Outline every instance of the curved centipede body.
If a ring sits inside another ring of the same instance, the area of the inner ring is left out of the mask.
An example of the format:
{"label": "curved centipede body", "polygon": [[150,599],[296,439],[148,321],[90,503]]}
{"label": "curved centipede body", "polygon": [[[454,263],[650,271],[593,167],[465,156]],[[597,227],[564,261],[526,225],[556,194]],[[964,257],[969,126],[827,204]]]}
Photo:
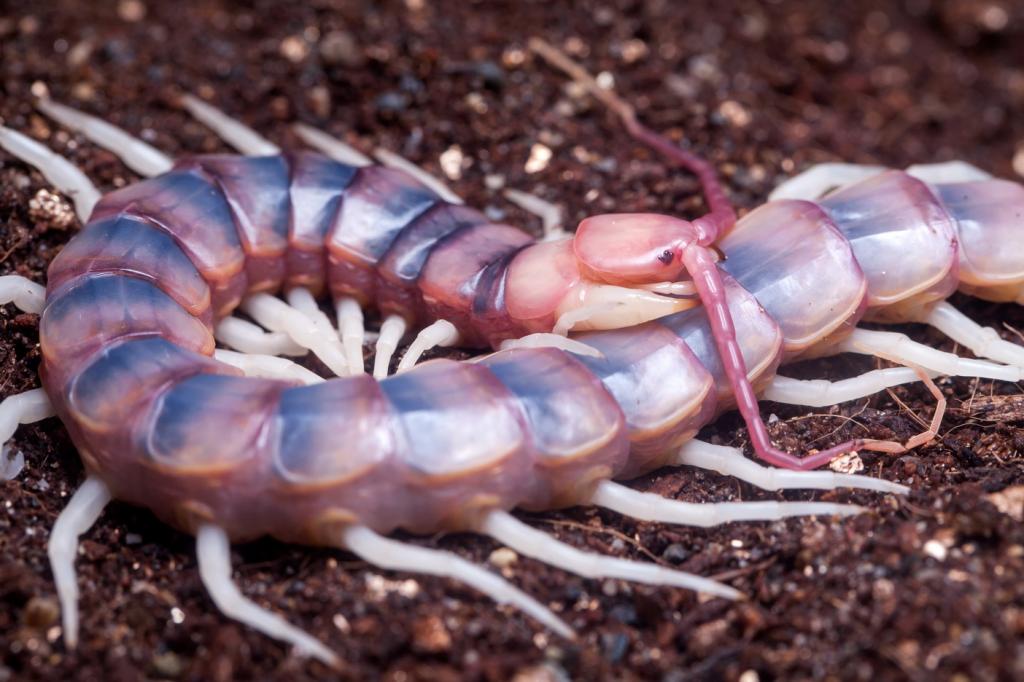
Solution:
{"label": "curved centipede body", "polygon": [[[679,449],[719,412],[744,403],[733,369],[744,368],[743,381],[776,400],[795,393],[813,401],[812,391],[774,376],[783,361],[843,350],[878,354],[914,368],[880,379],[890,385],[941,371],[1019,380],[1018,348],[988,343],[997,364],[907,350],[903,339],[855,329],[861,318],[884,321],[953,319],[942,302],[957,288],[995,301],[1022,300],[1024,256],[1014,250],[991,251],[986,242],[1020,229],[1024,187],[978,176],[964,182],[930,182],[900,170],[874,175],[821,199],[777,199],[750,213],[713,242],[724,257],[703,282],[689,257],[691,227],[674,217],[624,214],[589,218],[574,236],[544,242],[449,199],[401,169],[342,162],[311,151],[255,156],[203,156],[179,160],[169,170],[98,200],[82,230],[51,264],[40,328],[45,393],[70,432],[90,475],[89,509],[111,497],[147,507],[167,522],[199,536],[200,556],[223,556],[219,543],[268,535],[294,542],[348,547],[388,565],[380,532],[455,529],[500,533],[511,508],[544,509],[592,502],[665,520],[679,518],[605,483],[679,461]],[[254,297],[283,290],[323,293],[400,318],[413,327],[444,319],[464,344],[496,346],[557,327],[565,314],[584,309],[573,345],[510,348],[466,362],[435,360],[382,380],[361,373],[325,381],[253,376],[215,357],[215,326],[240,306],[258,316]],[[230,607],[213,575],[206,582],[224,611],[330,661],[330,654],[283,624]],[[722,324],[698,305],[692,291],[720,302],[738,359],[723,355]],[[564,635],[570,630],[543,608],[518,593],[512,600]],[[675,577],[676,582],[728,597],[735,592],[708,580]],[[647,286],[680,279],[687,294],[663,296]],[[842,512],[833,504],[770,513]],[[833,484],[864,484],[856,477],[833,476]],[[708,519],[759,518],[762,511]]]}

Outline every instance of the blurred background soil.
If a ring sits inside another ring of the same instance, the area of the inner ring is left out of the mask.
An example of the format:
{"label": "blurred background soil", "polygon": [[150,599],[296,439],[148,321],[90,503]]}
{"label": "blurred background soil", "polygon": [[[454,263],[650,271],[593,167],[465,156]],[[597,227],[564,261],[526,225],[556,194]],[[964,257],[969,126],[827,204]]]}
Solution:
{"label": "blurred background soil", "polygon": [[[528,37],[543,36],[609,79],[649,123],[717,163],[738,206],[755,208],[781,179],[818,161],[839,160],[898,166],[960,158],[1006,178],[1024,175],[1024,5],[1003,0],[799,1],[378,2],[18,2],[0,1],[0,120],[77,162],[104,191],[139,180],[114,157],[33,113],[32,96],[45,93],[121,126],[174,155],[228,149],[176,105],[180,91],[193,91],[284,145],[296,143],[287,126],[303,119],[367,149],[379,143],[446,177],[458,193],[496,218],[539,229],[535,220],[504,202],[501,184],[537,193],[564,206],[570,225],[595,212],[652,210],[690,215],[702,208],[695,181],[631,142],[608,115],[527,52]],[[634,486],[689,501],[814,499],[856,502],[869,510],[856,518],[738,524],[707,530],[641,523],[589,508],[524,516],[529,522],[576,546],[719,577],[751,597],[743,603],[701,599],[691,593],[578,578],[496,550],[497,543],[465,534],[411,540],[488,564],[557,610],[580,632],[578,642],[564,641],[458,584],[377,570],[344,553],[260,541],[234,549],[235,573],[243,592],[326,641],[346,662],[340,674],[290,655],[284,646],[219,616],[199,582],[190,539],[160,524],[148,512],[114,503],[85,538],[78,560],[84,639],[75,654],[64,649],[45,545],[52,523],[83,475],[76,453],[56,419],[19,429],[12,446],[25,454],[26,468],[0,490],[0,679],[512,679],[854,679],[1020,679],[1024,674],[1023,397],[1019,386],[969,380],[943,381],[950,408],[937,443],[901,457],[863,455],[866,472],[914,487],[908,498],[863,493],[765,492],[723,476],[686,469],[657,471]],[[0,153],[0,274],[17,273],[44,283],[46,266],[79,226],[70,208],[35,171]],[[933,401],[922,387],[910,386],[824,411],[764,405],[777,441],[790,448],[820,447],[850,436],[907,437],[932,415]],[[38,386],[38,319],[8,306],[0,309],[0,397]],[[956,298],[971,316],[1021,342],[1021,309]],[[801,377],[841,378],[877,366],[868,359],[836,358],[786,370]],[[745,429],[729,414],[701,434],[720,443],[746,445]],[[915,338],[953,351],[955,346],[922,328],[907,327]]]}

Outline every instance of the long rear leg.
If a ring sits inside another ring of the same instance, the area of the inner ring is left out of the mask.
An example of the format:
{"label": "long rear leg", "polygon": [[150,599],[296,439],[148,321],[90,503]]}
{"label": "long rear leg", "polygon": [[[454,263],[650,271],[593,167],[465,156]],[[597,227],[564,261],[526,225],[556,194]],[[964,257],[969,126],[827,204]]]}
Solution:
{"label": "long rear leg", "polygon": [[201,580],[219,610],[229,617],[253,628],[273,638],[292,644],[300,654],[312,656],[331,666],[338,666],[340,662],[337,656],[320,641],[289,623],[280,616],[259,606],[245,597],[231,579],[230,544],[226,531],[212,524],[203,524],[198,529],[196,536],[196,552]]}

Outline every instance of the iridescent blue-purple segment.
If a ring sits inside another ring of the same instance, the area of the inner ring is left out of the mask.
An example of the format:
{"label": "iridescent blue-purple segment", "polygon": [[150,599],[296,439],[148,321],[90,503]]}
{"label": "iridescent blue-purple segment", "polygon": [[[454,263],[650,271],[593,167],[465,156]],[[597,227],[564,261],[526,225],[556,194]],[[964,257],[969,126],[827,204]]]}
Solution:
{"label": "iridescent blue-purple segment", "polygon": [[469,207],[444,203],[437,205],[416,219],[398,235],[378,263],[377,304],[382,312],[397,314],[414,319],[423,313],[419,292],[419,280],[428,259],[441,242],[460,232],[490,222],[483,214]]}
{"label": "iridescent blue-purple segment", "polygon": [[602,357],[582,356],[578,358],[604,385],[624,413],[630,441],[631,457],[621,475],[632,476],[660,466],[675,447],[694,435],[710,419],[716,401],[713,379],[686,344],[668,328],[656,322],[626,329],[584,334],[577,338],[602,353]]}
{"label": "iridescent blue-purple segment", "polygon": [[889,171],[837,191],[818,202],[849,242],[868,283],[868,306],[874,308],[907,302],[924,303],[948,297],[957,287],[957,246],[955,226],[942,204],[926,184],[902,171]]}
{"label": "iridescent blue-purple segment", "polygon": [[290,194],[290,168],[284,156],[255,157],[232,155],[195,156],[181,161],[175,166],[182,169],[199,168],[216,181],[231,210],[239,237],[246,255],[246,269],[249,291],[272,291],[280,288],[285,276],[285,254],[287,250],[291,209]]}
{"label": "iridescent blue-purple segment", "polygon": [[329,283],[334,296],[353,296],[366,303],[374,301],[376,289],[375,266],[401,232],[417,218],[441,201],[434,192],[408,175],[397,170],[379,166],[368,166],[360,169],[346,191],[327,243],[329,255]]}
{"label": "iridescent blue-purple segment", "polygon": [[496,325],[494,308],[503,307],[503,285],[512,256],[534,240],[529,235],[511,226],[498,224],[484,224],[467,228],[440,242],[433,250],[420,275],[419,286],[426,308],[433,319],[447,319],[462,331],[463,340],[471,344],[486,344],[491,340],[520,334],[509,334],[507,328]]}
{"label": "iridescent blue-purple segment", "polygon": [[215,362],[206,356],[182,348],[161,337],[153,336],[134,339],[129,338],[119,343],[105,346],[92,357],[87,367],[67,385],[67,404],[80,418],[80,426],[98,434],[114,433],[135,416],[135,411],[160,392],[161,388],[185,377],[204,372],[230,372],[227,367]]}
{"label": "iridescent blue-purple segment", "polygon": [[332,160],[322,155],[309,152],[297,152],[288,157],[291,169],[290,204],[291,209],[286,264],[287,282],[289,286],[304,286],[319,294],[325,287],[327,279],[326,266],[326,238],[333,225],[346,189],[355,177],[358,169]]}
{"label": "iridescent blue-purple segment", "polygon": [[119,215],[137,216],[161,227],[177,240],[211,288],[214,315],[219,317],[236,307],[249,287],[245,271],[246,255],[235,224],[232,210],[216,182],[200,170],[193,168],[172,171],[113,192],[103,197],[95,208],[89,223],[83,229],[83,233],[89,232],[97,221]]}
{"label": "iridescent blue-purple segment", "polygon": [[[492,223],[478,211],[450,204],[400,170],[342,165],[315,153],[267,157],[195,157],[160,176],[107,195],[88,223],[54,260],[40,329],[44,386],[91,471],[109,485],[116,497],[150,507],[164,519],[186,529],[213,520],[238,539],[269,533],[284,539],[329,543],[339,525],[362,522],[382,532],[401,526],[416,531],[472,527],[478,510],[522,506],[539,509],[581,502],[601,479],[639,474],[659,465],[732,399],[705,312],[699,308],[632,328],[579,335],[599,356],[577,356],[555,349],[510,349],[472,362],[432,361],[379,383],[366,376],[340,378],[312,386],[248,377],[214,359],[213,321],[229,313],[247,293],[300,285],[352,298],[418,323],[442,317],[456,324],[464,343],[493,343],[528,332],[508,311],[510,263],[534,240],[514,227]],[[998,300],[1024,299],[1024,188],[1001,180],[929,187],[901,173],[889,173],[843,190],[817,203],[794,201],[773,202],[750,213],[721,241],[723,278],[743,357],[755,387],[770,379],[779,361],[810,352],[849,330],[863,313],[901,315],[946,294],[959,266],[965,289]],[[530,274],[552,254],[579,273],[570,247],[530,249]]]}
{"label": "iridescent blue-purple segment", "polygon": [[200,319],[193,316],[154,284],[142,279],[115,274],[93,273],[77,278],[49,297],[40,322],[40,335],[44,364],[44,372],[54,387],[59,388],[84,365],[90,356],[120,339],[150,336],[164,338],[180,347],[206,355],[212,354],[214,343],[211,331]]}
{"label": "iridescent blue-purple segment", "polygon": [[586,493],[599,481],[609,478],[623,469],[630,454],[625,419],[615,400],[598,378],[573,356],[560,350],[549,349],[521,349],[502,351],[482,358],[478,363],[488,368],[514,396],[526,422],[526,431],[535,453],[537,470],[529,492],[518,506],[534,509],[549,509],[565,505],[586,497]]}
{"label": "iridescent blue-purple segment", "polygon": [[88,227],[67,244],[51,263],[48,273],[48,286],[51,296],[65,285],[86,273],[116,273],[144,279],[158,287],[192,315],[212,325],[213,316],[211,305],[210,287],[177,242],[169,233],[145,219],[128,215],[118,215],[91,222]]}

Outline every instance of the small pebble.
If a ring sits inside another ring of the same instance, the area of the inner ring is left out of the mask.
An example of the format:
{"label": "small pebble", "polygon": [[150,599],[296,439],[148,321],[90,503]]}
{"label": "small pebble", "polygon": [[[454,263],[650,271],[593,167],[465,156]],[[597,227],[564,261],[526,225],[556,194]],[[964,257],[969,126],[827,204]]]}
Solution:
{"label": "small pebble", "polygon": [[512,678],[512,682],[569,682],[570,678],[566,672],[559,666],[549,662],[543,664],[522,669],[516,672]]}
{"label": "small pebble", "polygon": [[167,679],[174,679],[179,677],[183,673],[185,668],[184,664],[179,656],[172,652],[167,652],[156,655],[152,660],[152,669],[155,675]]}
{"label": "small pebble", "polygon": [[1020,176],[1024,177],[1024,144],[1017,149],[1017,150],[1013,158],[1012,165],[1015,172]]}
{"label": "small pebble", "polygon": [[16,479],[25,468],[25,461],[24,454],[19,450],[13,450],[5,445],[0,451],[0,479],[9,481]]}
{"label": "small pebble", "polygon": [[515,563],[518,559],[517,553],[511,549],[506,547],[502,547],[491,552],[488,561],[493,565],[499,568],[506,568]]}
{"label": "small pebble", "polygon": [[417,619],[412,625],[413,639],[413,648],[423,653],[440,653],[450,650],[452,645],[452,637],[439,616],[434,615]]}
{"label": "small pebble", "polygon": [[138,0],[124,0],[118,4],[117,12],[120,18],[125,21],[131,23],[137,23],[145,18],[147,11],[146,5]]}
{"label": "small pebble", "polygon": [[829,468],[837,473],[852,474],[863,471],[865,467],[862,460],[857,452],[852,452],[841,455],[830,462]]}
{"label": "small pebble", "polygon": [[310,89],[307,96],[310,106],[316,116],[320,118],[327,118],[330,116],[332,105],[330,94],[328,89],[321,84]]}
{"label": "small pebble", "polygon": [[354,38],[350,33],[340,30],[328,32],[321,41],[319,47],[319,53],[324,62],[331,65],[338,64],[350,67],[358,67],[363,63],[364,58]]}
{"label": "small pebble", "polygon": [[672,563],[677,564],[683,562],[690,556],[690,552],[681,543],[673,543],[668,545],[662,553],[662,558]]}
{"label": "small pebble", "polygon": [[601,647],[604,652],[605,658],[611,663],[616,663],[622,660],[628,649],[629,645],[629,639],[624,633],[606,633],[601,635]]}
{"label": "small pebble", "polygon": [[536,143],[532,145],[528,159],[524,167],[525,172],[529,174],[537,173],[542,171],[548,166],[553,154],[550,148],[540,143]]}
{"label": "small pebble", "polygon": [[300,36],[292,36],[285,37],[281,42],[279,48],[279,52],[284,58],[293,63],[301,63],[308,55],[309,51],[309,47],[305,40]]}
{"label": "small pebble", "polygon": [[44,188],[39,190],[29,202],[29,217],[36,222],[36,226],[42,233],[52,228],[61,231],[66,230],[74,225],[77,219],[74,211],[65,199],[59,195]]}
{"label": "small pebble", "polygon": [[453,145],[440,155],[439,161],[443,172],[449,180],[457,180],[461,178],[462,174],[462,168],[464,157],[462,150],[458,145]]}
{"label": "small pebble", "polygon": [[408,100],[406,96],[400,93],[391,91],[384,93],[375,99],[375,105],[379,112],[394,113],[403,111],[408,105]]}
{"label": "small pebble", "polygon": [[933,539],[925,542],[923,549],[926,554],[939,561],[945,561],[947,554],[947,549],[943,543],[937,540]]}
{"label": "small pebble", "polygon": [[33,597],[28,602],[24,611],[24,621],[29,627],[44,630],[55,623],[59,617],[60,613],[58,602],[55,598],[47,597]]}

